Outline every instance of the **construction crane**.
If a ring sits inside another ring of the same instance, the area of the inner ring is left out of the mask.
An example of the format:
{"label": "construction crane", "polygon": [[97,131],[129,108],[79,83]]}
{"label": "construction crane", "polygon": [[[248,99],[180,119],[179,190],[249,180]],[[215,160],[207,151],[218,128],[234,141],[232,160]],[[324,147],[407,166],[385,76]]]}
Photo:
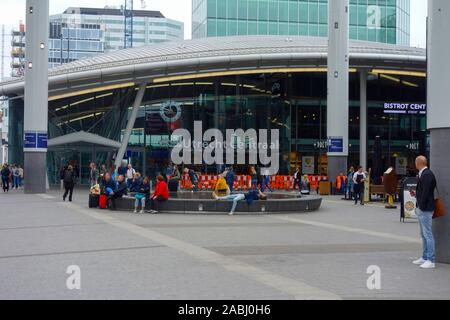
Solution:
{"label": "construction crane", "polygon": [[[133,5],[134,1],[132,0],[124,0],[124,5],[122,6],[122,10],[124,17],[124,48],[132,48],[133,46],[133,26],[134,28],[133,19]],[[146,9],[147,5],[145,0],[141,0],[141,9]]]}
{"label": "construction crane", "polygon": [[122,10],[124,18],[124,49],[133,47],[133,0],[125,0],[123,7],[122,5]]}

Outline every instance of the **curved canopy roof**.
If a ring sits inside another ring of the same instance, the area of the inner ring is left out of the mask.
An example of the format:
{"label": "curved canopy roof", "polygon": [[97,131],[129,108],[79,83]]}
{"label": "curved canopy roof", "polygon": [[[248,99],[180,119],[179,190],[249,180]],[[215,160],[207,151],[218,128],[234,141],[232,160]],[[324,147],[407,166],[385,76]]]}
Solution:
{"label": "curved canopy roof", "polygon": [[[179,41],[122,50],[63,65],[49,71],[49,95],[56,95],[103,86],[116,86],[127,83],[152,82],[154,78],[224,71],[278,68],[326,67],[327,53],[327,39],[310,37],[250,36],[226,37]],[[350,65],[355,68],[378,68],[399,70],[426,71],[426,53],[424,49],[357,41],[350,41]],[[23,95],[24,79],[19,78],[0,83],[0,95]]]}

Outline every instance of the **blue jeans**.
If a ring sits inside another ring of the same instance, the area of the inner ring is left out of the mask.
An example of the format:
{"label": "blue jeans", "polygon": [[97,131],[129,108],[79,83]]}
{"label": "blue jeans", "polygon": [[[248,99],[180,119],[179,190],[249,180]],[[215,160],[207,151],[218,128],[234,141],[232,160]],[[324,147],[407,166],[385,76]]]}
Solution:
{"label": "blue jeans", "polygon": [[245,195],[241,194],[233,194],[235,195],[231,195],[224,197],[219,198],[219,200],[224,200],[233,201],[232,209],[231,209],[230,213],[234,213],[236,209],[238,202],[245,199]]}
{"label": "blue jeans", "polygon": [[17,188],[16,189],[20,187],[21,183],[20,182],[20,176],[13,176],[13,188]]}
{"label": "blue jeans", "polygon": [[420,231],[423,243],[423,254],[422,259],[435,263],[435,243],[432,228],[433,212],[425,212],[417,208],[416,210],[416,214],[418,217],[420,227]]}

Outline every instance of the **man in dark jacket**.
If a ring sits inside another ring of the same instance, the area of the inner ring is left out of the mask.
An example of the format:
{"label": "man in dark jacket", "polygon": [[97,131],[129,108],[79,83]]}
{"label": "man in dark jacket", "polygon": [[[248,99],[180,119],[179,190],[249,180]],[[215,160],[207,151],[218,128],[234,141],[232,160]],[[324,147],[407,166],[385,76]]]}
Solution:
{"label": "man in dark jacket", "polygon": [[124,180],[124,176],[120,175],[117,178],[117,188],[111,193],[110,194],[108,198],[111,210],[116,210],[116,199],[121,198],[125,195],[127,194],[127,185],[125,181]]}
{"label": "man in dark jacket", "polygon": [[419,171],[417,188],[415,192],[411,190],[411,195],[416,197],[417,202],[416,207],[416,213],[418,217],[423,245],[423,254],[421,258],[413,262],[414,264],[419,265],[424,269],[435,269],[435,243],[432,228],[433,213],[435,209],[435,200],[434,191],[436,188],[436,179],[432,171],[428,167],[428,162],[425,156],[419,156],[416,160],[416,167]]}
{"label": "man in dark jacket", "polygon": [[67,196],[69,195],[69,202],[73,202],[72,201],[73,192],[76,181],[76,175],[72,166],[70,164],[67,169],[65,171],[63,180],[65,192],[63,196],[63,201],[65,201]]}
{"label": "man in dark jacket", "polygon": [[1,178],[3,190],[4,192],[8,192],[9,190],[9,178],[11,173],[9,168],[7,164],[4,164],[1,171]]}

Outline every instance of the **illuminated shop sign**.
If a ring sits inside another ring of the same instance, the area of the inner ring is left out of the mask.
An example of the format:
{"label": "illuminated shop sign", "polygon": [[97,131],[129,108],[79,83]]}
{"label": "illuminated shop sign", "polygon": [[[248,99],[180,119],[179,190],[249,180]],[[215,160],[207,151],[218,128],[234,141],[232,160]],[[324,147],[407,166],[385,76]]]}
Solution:
{"label": "illuminated shop sign", "polygon": [[389,114],[413,114],[426,115],[427,113],[427,104],[411,103],[393,103],[389,102],[391,103],[384,103],[384,113]]}

